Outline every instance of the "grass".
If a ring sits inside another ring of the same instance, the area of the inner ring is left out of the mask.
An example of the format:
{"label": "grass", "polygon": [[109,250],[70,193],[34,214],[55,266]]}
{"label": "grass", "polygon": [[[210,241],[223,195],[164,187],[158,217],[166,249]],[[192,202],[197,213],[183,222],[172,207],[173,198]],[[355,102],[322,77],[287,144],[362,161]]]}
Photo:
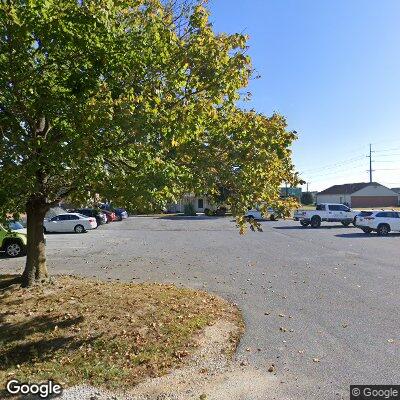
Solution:
{"label": "grass", "polygon": [[40,382],[51,378],[66,387],[83,383],[110,388],[130,388],[145,378],[162,375],[183,363],[188,354],[195,348],[195,334],[205,327],[222,318],[239,325],[238,335],[231,338],[229,353],[236,347],[243,325],[240,313],[234,306],[215,296],[203,292],[177,288],[173,285],[108,283],[73,277],[57,277],[54,283],[42,288],[23,289],[15,285],[0,291],[0,388],[8,379],[15,378],[23,381]]}

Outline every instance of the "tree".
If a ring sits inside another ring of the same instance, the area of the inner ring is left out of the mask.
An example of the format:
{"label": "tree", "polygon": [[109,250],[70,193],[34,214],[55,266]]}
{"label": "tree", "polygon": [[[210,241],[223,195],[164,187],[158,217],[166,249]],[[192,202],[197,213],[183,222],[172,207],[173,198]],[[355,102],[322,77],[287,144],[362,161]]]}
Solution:
{"label": "tree", "polygon": [[236,104],[252,73],[251,61],[246,54],[246,37],[240,34],[217,34],[213,31],[206,8],[200,3],[186,4],[183,13],[177,15],[176,8],[157,0],[109,0],[105,1],[35,0],[12,0],[0,2],[0,168],[2,185],[7,189],[6,196],[1,196],[0,210],[3,216],[8,212],[25,211],[27,215],[28,244],[26,264],[22,279],[25,286],[44,281],[48,276],[43,235],[43,218],[50,207],[65,198],[86,203],[96,194],[127,206],[161,205],[189,192],[218,195],[220,186],[229,189],[228,202],[237,216],[239,225],[244,226],[243,214],[249,206],[261,200],[271,203],[279,201],[279,186],[282,180],[295,184],[298,180],[291,162],[290,146],[296,134],[287,131],[284,118],[278,115],[268,118],[253,111],[240,110]]}
{"label": "tree", "polygon": [[301,196],[301,203],[305,205],[309,205],[314,203],[314,199],[312,194],[309,192],[303,192]]}

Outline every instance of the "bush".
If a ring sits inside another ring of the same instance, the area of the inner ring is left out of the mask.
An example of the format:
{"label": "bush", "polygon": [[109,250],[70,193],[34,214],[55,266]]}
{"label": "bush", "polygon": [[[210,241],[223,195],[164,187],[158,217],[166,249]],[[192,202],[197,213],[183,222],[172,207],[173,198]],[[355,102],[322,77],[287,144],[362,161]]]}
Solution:
{"label": "bush", "polygon": [[205,208],[204,210],[204,214],[207,216],[214,216],[215,214],[215,212],[208,208]]}
{"label": "bush", "polygon": [[222,206],[218,208],[216,212],[216,215],[219,216],[225,216],[227,211],[227,208],[223,206]]}
{"label": "bush", "polygon": [[309,205],[314,203],[314,199],[311,193],[309,192],[303,192],[301,196],[301,203],[305,205]]}
{"label": "bush", "polygon": [[184,215],[187,216],[195,216],[197,215],[195,210],[193,204],[189,203],[184,205]]}

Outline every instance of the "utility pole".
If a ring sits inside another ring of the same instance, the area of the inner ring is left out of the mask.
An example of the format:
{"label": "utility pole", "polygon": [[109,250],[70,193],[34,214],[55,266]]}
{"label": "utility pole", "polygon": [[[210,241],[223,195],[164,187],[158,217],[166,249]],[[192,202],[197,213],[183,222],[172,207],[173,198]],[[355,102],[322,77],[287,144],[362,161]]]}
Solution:
{"label": "utility pole", "polygon": [[309,182],[306,182],[306,187],[307,187],[306,191],[308,194],[309,190]]}
{"label": "utility pole", "polygon": [[369,159],[369,174],[370,182],[371,184],[373,180],[372,177],[372,171],[373,173],[372,166],[372,152],[373,154],[372,148],[372,144],[370,144],[369,147],[369,155],[367,156]]}

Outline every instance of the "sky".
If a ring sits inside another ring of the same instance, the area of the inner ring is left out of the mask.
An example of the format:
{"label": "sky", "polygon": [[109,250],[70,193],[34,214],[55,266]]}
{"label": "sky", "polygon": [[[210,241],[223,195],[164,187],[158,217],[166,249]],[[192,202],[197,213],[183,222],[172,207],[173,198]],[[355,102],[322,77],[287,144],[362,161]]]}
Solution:
{"label": "sky", "polygon": [[253,67],[262,78],[251,80],[252,102],[246,106],[268,115],[278,112],[286,117],[289,129],[298,131],[298,139],[293,146],[293,160],[303,179],[308,182],[310,191],[321,190],[335,184],[369,181],[369,144],[372,143],[373,180],[390,187],[400,187],[400,0],[210,0],[209,7],[211,14],[210,19],[216,32],[243,33],[250,35],[248,53],[252,58]]}

